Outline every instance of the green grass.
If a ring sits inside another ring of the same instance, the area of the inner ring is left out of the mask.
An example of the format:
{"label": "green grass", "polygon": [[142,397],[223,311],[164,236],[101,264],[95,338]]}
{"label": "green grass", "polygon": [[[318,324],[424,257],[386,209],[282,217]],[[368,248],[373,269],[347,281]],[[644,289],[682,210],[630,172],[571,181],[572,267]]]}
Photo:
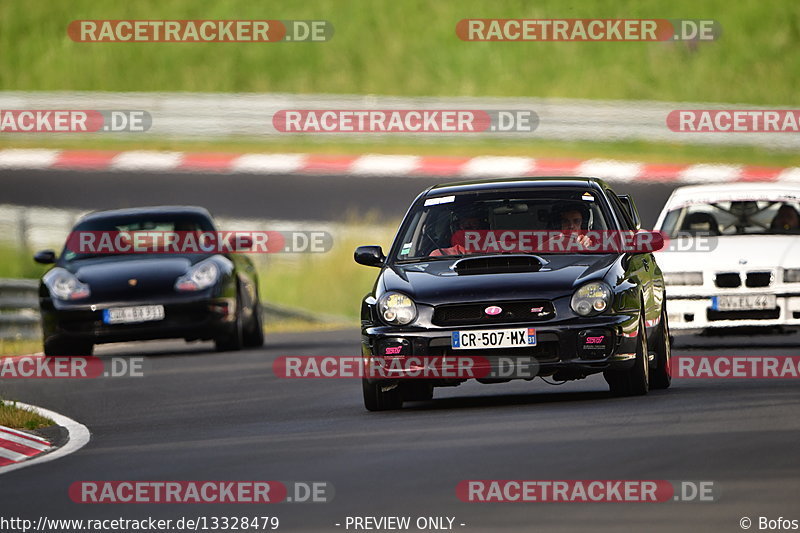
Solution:
{"label": "green grass", "polygon": [[[399,95],[526,96],[729,102],[788,106],[800,104],[800,63],[796,59],[800,36],[800,4],[794,0],[765,1],[689,0],[591,0],[567,3],[562,0],[443,0],[435,2],[420,0],[308,0],[301,2],[254,2],[250,0],[175,0],[40,2],[5,0],[0,5],[0,90],[191,91],[395,94]],[[723,30],[720,39],[695,46],[672,42],[537,42],[475,43],[459,41],[454,32],[460,18],[493,18],[702,18],[718,20]],[[67,38],[66,26],[75,19],[178,19],[328,19],[336,29],[332,41],[325,43],[209,43],[76,43]]]}
{"label": "green grass", "polygon": [[[360,305],[362,297],[371,291],[378,274],[378,269],[355,264],[352,254],[358,245],[380,244],[387,251],[399,220],[397,224],[371,224],[368,233],[379,237],[358,236],[359,231],[352,229],[334,235],[334,245],[330,251],[322,254],[304,254],[295,261],[286,260],[276,256],[267,267],[260,270],[260,293],[263,299],[275,303],[354,321],[360,318]],[[367,224],[361,223],[353,228],[366,228]]]}
{"label": "green grass", "polygon": [[289,153],[304,152],[320,154],[344,155],[374,153],[468,157],[486,155],[576,159],[600,158],[675,164],[716,163],[772,166],[800,166],[800,154],[795,151],[776,151],[755,147],[710,146],[639,142],[621,142],[509,141],[476,140],[468,142],[461,140],[430,140],[388,139],[384,141],[309,138],[245,140],[205,142],[162,139],[107,139],[93,138],[89,147],[85,139],[56,139],[43,137],[20,139],[0,136],[0,148],[34,148],[120,150],[154,150],[196,152],[269,153]]}
{"label": "green grass", "polygon": [[16,246],[10,244],[0,243],[0,278],[40,278],[50,266],[36,263],[32,260],[33,251],[24,250]]}
{"label": "green grass", "polygon": [[27,355],[41,352],[43,348],[41,340],[25,340],[27,339],[18,340],[0,339],[0,356],[12,356]]}
{"label": "green grass", "polygon": [[32,430],[54,425],[53,421],[47,418],[37,414],[28,409],[19,407],[13,402],[4,401],[0,400],[0,425],[16,429],[23,429]]}
{"label": "green grass", "polygon": [[[362,297],[371,290],[378,273],[378,269],[357,265],[353,259],[353,251],[358,245],[375,244],[388,248],[399,221],[379,222],[375,215],[369,215],[357,221],[353,219],[340,231],[335,232],[332,250],[325,253],[313,254],[301,254],[291,257],[278,255],[270,256],[266,265],[259,264],[260,298],[273,303],[305,310],[332,318],[334,323],[356,323],[360,315],[360,302]],[[39,278],[46,268],[33,262],[29,253],[21,251],[8,244],[0,247],[0,277],[15,278]],[[0,341],[0,354],[15,355],[40,351],[42,344],[34,342],[30,344]],[[300,329],[315,325],[296,320],[291,320],[279,324],[269,323],[266,331],[280,331]]]}

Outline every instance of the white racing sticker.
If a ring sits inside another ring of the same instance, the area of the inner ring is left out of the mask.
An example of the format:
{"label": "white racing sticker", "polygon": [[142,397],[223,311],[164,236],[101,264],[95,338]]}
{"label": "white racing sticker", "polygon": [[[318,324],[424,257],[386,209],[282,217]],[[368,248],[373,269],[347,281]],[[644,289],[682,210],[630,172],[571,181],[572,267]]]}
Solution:
{"label": "white racing sticker", "polygon": [[425,200],[424,206],[429,206],[455,202],[455,196],[444,196],[446,197],[430,198]]}

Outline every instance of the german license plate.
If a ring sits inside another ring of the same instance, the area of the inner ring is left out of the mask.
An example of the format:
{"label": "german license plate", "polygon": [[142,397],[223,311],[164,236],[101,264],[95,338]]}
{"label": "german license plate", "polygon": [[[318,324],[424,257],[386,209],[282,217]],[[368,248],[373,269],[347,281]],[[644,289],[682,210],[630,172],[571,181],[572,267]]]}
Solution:
{"label": "german license plate", "polygon": [[723,295],[712,297],[712,309],[720,311],[759,310],[775,309],[777,305],[776,295],[767,295],[762,294],[758,295]]}
{"label": "german license plate", "polygon": [[535,328],[518,328],[514,329],[476,330],[456,331],[452,333],[452,338],[451,345],[453,349],[474,349],[497,348],[511,348],[535,346],[537,342],[536,332]]}
{"label": "german license plate", "polygon": [[150,305],[148,306],[138,306],[111,308],[103,310],[103,323],[110,324],[137,323],[151,321],[156,321],[164,319],[164,305]]}

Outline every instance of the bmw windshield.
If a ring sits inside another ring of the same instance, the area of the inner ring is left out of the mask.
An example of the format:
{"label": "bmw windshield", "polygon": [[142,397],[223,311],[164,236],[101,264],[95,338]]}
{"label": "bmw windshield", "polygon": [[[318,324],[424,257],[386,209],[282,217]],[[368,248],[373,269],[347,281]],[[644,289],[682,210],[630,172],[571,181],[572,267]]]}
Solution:
{"label": "bmw windshield", "polygon": [[779,200],[748,200],[696,202],[668,211],[661,228],[671,237],[687,234],[703,234],[711,236],[744,235],[749,234],[765,235],[770,234],[791,234],[800,235],[800,201],[787,199]]}

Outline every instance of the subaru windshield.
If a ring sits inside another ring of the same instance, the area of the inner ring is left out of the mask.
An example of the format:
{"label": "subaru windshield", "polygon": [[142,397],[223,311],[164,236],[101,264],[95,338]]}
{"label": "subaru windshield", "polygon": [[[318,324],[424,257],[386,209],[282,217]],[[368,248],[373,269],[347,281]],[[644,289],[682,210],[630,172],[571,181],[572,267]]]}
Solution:
{"label": "subaru windshield", "polygon": [[562,232],[575,234],[579,239],[582,232],[614,229],[613,222],[609,223],[607,207],[597,192],[584,189],[504,190],[429,197],[419,203],[408,215],[399,235],[399,241],[394,259],[403,263],[424,259],[432,260],[465,256],[532,251],[541,251],[541,246],[532,245],[527,248],[520,246],[523,241],[536,243]]}

